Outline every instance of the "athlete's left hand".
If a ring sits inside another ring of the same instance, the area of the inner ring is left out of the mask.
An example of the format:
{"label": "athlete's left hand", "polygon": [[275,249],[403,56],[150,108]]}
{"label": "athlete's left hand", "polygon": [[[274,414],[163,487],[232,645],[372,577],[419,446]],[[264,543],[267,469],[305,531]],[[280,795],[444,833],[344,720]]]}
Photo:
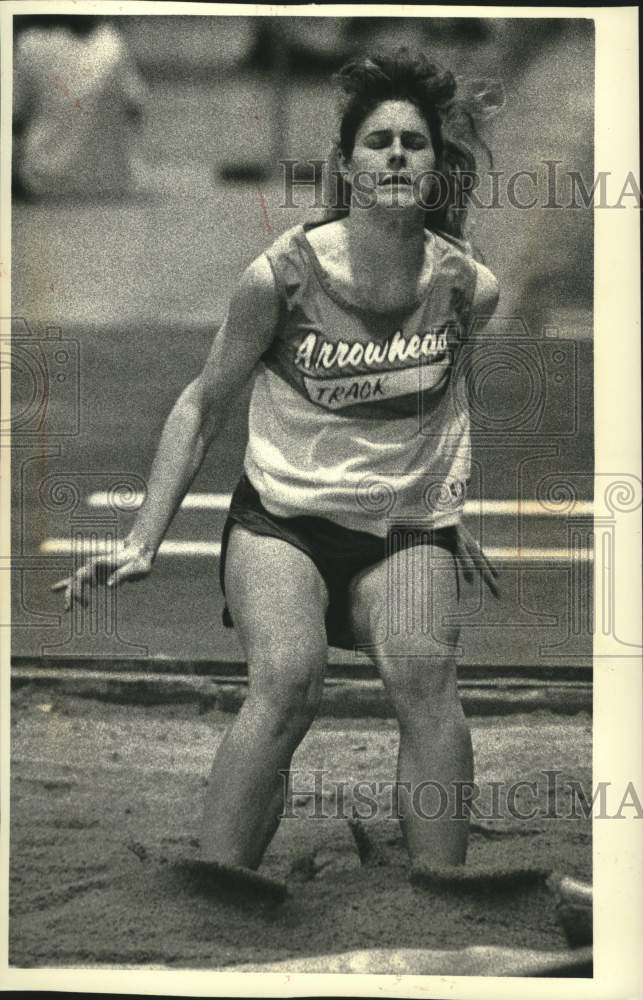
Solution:
{"label": "athlete's left hand", "polygon": [[500,592],[498,582],[499,572],[486,556],[478,542],[464,525],[460,523],[457,528],[457,543],[456,556],[466,581],[472,584],[476,572],[480,572],[484,582],[495,597],[499,600]]}

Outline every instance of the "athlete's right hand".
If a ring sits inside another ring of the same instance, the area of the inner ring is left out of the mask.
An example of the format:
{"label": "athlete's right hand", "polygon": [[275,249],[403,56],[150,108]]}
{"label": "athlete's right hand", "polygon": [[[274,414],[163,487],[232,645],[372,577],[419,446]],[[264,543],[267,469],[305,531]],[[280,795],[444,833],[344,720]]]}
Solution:
{"label": "athlete's right hand", "polygon": [[78,601],[82,606],[86,606],[88,601],[87,588],[103,583],[110,587],[129,581],[135,581],[148,575],[152,568],[154,553],[144,545],[135,543],[127,539],[116,543],[113,549],[90,560],[77,570],[70,577],[63,579],[52,585],[51,591],[64,590],[64,611],[70,610],[74,601]]}

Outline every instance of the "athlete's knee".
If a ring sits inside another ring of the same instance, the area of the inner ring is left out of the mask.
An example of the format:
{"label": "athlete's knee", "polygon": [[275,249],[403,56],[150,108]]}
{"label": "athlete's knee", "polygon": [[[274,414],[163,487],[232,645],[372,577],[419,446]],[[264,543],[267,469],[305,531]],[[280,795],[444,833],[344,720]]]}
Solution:
{"label": "athlete's knee", "polygon": [[307,648],[291,646],[283,643],[270,649],[265,649],[260,653],[261,663],[249,663],[250,680],[249,699],[251,703],[277,731],[286,731],[294,737],[301,738],[314,718],[321,700],[326,648],[311,642]]}
{"label": "athlete's knee", "polygon": [[460,719],[462,715],[461,704],[457,690],[455,657],[446,655],[423,659],[387,660],[383,672],[387,688],[401,726],[414,728],[428,725],[429,718],[435,721]]}

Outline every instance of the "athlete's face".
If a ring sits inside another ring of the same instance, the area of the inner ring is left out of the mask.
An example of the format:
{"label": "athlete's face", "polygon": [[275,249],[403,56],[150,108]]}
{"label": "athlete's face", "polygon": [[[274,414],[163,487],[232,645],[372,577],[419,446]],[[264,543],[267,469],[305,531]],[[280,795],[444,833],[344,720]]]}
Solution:
{"label": "athlete's face", "polygon": [[428,125],[416,107],[408,101],[389,100],[381,103],[365,118],[357,132],[353,152],[346,164],[346,176],[353,189],[353,204],[370,202],[392,208],[410,208],[419,203],[431,186],[436,160]]}

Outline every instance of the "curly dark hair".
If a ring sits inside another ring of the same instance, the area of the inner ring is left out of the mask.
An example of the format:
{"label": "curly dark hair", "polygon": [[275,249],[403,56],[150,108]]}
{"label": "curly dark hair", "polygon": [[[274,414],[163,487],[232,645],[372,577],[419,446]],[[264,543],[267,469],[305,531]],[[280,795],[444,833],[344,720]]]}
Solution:
{"label": "curly dark hair", "polygon": [[339,136],[329,159],[330,174],[336,181],[336,190],[332,206],[326,210],[326,221],[348,215],[350,204],[350,187],[339,173],[339,153],[347,160],[352,154],[357,133],[364,119],[381,103],[388,100],[406,100],[415,105],[427,124],[436,159],[437,196],[431,198],[431,207],[425,208],[425,224],[428,229],[441,231],[456,238],[463,237],[469,200],[468,185],[463,183],[464,175],[473,175],[476,169],[476,158],[467,145],[446,135],[443,128],[445,122],[466,122],[470,135],[482,145],[491,160],[490,152],[478,136],[472,116],[463,103],[455,99],[457,84],[452,73],[431,62],[420,52],[414,53],[405,47],[389,52],[380,52],[350,59],[333,78],[341,90]]}

